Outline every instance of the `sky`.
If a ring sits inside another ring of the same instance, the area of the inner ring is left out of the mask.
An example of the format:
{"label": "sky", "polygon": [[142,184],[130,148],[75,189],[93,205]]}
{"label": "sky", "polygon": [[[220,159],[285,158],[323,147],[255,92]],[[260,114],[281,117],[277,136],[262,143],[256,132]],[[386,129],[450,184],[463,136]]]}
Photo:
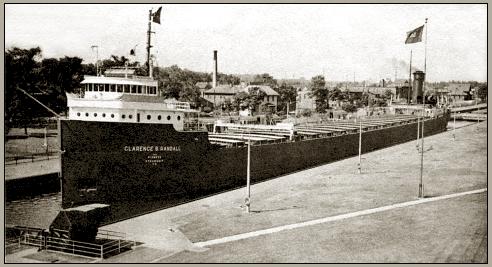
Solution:
{"label": "sky", "polygon": [[[40,47],[44,58],[71,56],[81,57],[87,63],[96,62],[96,52],[90,46],[98,45],[99,60],[115,55],[129,57],[130,50],[136,46],[136,61],[145,62],[148,19],[149,10],[162,6],[161,24],[152,23],[152,53],[156,58],[156,64],[162,67],[174,65],[196,71],[213,72],[213,50],[218,50],[218,72],[230,74],[249,74],[268,73],[275,78],[310,78],[316,75],[323,75],[330,81],[358,80],[376,81],[385,78],[408,78],[410,54],[412,50],[412,66],[423,71],[426,58],[427,81],[470,80],[487,81],[487,6],[483,4],[284,4],[75,4],[5,4],[5,49],[15,46],[23,48]],[[421,43],[405,44],[406,33],[424,24],[428,17],[427,29]],[[425,42],[427,34],[427,50],[425,54]]]}

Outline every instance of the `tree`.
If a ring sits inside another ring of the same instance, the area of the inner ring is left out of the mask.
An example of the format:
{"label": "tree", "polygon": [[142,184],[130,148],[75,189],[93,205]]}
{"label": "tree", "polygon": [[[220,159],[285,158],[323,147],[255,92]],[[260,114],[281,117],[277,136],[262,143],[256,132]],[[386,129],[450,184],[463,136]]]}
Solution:
{"label": "tree", "polygon": [[325,87],[326,84],[324,76],[320,75],[316,76],[311,79],[310,89],[311,91],[310,95],[315,98],[316,107],[316,111],[320,113],[325,113],[328,108],[329,110],[329,92],[328,88]]}
{"label": "tree", "polygon": [[162,96],[169,98],[174,98],[178,100],[183,101],[189,102],[192,107],[195,108],[199,107],[203,101],[200,101],[200,93],[198,88],[195,84],[201,79],[198,74],[188,70],[179,68],[177,65],[172,65],[174,66],[163,68],[157,68],[155,72],[155,76],[158,81],[159,89]]}
{"label": "tree", "polygon": [[357,106],[351,103],[345,103],[342,105],[342,109],[347,112],[349,113],[356,112],[357,110]]}
{"label": "tree", "polygon": [[6,51],[5,60],[5,85],[6,83],[5,94],[5,134],[7,134],[10,128],[14,126],[22,126],[27,134],[27,127],[30,120],[37,112],[32,99],[30,99],[16,88],[20,88],[29,93],[33,93],[37,89],[38,80],[37,75],[39,63],[39,59],[41,56],[41,50],[39,47],[28,49],[22,49],[14,47]]}
{"label": "tree", "polygon": [[253,111],[261,111],[261,105],[266,95],[266,93],[262,91],[259,87],[250,87],[247,93],[243,91],[238,92],[234,97],[233,100],[233,105],[238,107],[238,111],[239,110],[246,108],[246,107]]}
{"label": "tree", "polygon": [[249,97],[248,93],[244,92],[245,91],[241,91],[237,93],[236,93],[233,98],[232,103],[234,105],[235,109],[239,111],[240,110],[243,108],[248,106],[247,99]]}
{"label": "tree", "polygon": [[479,85],[477,93],[479,99],[480,97],[481,101],[485,101],[486,103],[487,97],[488,92],[487,83]]}
{"label": "tree", "polygon": [[[290,103],[295,103],[296,101],[296,95],[297,95],[295,86],[289,85],[285,84],[287,83],[282,83],[276,90],[279,94],[278,109],[283,111],[287,111],[287,105]],[[292,106],[288,108],[290,109]]]}
{"label": "tree", "polygon": [[272,76],[267,73],[263,73],[265,74],[257,75],[256,74],[251,84],[252,85],[267,85],[274,89],[278,87],[277,80],[275,80]]}
{"label": "tree", "polygon": [[390,89],[386,89],[383,94],[383,98],[386,100],[390,100],[393,95],[393,93]]}

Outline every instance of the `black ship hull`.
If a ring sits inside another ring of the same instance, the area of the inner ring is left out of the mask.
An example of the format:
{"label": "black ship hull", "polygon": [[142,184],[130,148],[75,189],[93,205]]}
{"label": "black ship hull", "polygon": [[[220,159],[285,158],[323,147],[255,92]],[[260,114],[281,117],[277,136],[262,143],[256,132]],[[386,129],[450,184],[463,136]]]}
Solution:
{"label": "black ship hull", "polygon": [[[62,207],[67,208],[90,203],[101,203],[113,205],[113,213],[109,220],[118,220],[138,215],[153,210],[245,185],[247,164],[247,147],[225,148],[210,144],[207,132],[177,132],[171,125],[153,124],[97,122],[62,120],[61,124],[62,174]],[[263,181],[288,173],[353,156],[358,154],[358,132],[338,136],[303,140],[292,142],[266,144],[251,147],[251,183]],[[367,131],[362,134],[362,153],[363,153],[416,139],[417,122]],[[425,121],[425,136],[432,135],[445,131],[449,117],[449,113]]]}

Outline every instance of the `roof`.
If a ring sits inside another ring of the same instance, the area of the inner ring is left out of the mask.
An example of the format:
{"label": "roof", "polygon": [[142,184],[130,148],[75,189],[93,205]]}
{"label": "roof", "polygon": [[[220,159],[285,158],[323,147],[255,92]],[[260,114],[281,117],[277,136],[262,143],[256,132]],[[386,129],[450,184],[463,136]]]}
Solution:
{"label": "roof", "polygon": [[467,95],[471,88],[471,85],[467,83],[466,84],[450,83],[447,88],[449,95]]}
{"label": "roof", "polygon": [[349,87],[348,90],[349,92],[356,93],[361,93],[365,92],[373,94],[377,94],[381,95],[385,93],[385,91],[389,90],[394,94],[396,94],[396,88],[394,87],[366,87],[359,86],[355,87]]}
{"label": "roof", "polygon": [[220,94],[233,95],[235,94],[240,90],[236,87],[232,87],[228,85],[220,85],[216,87],[209,89],[204,92],[206,94]]}
{"label": "roof", "polygon": [[278,93],[269,86],[265,85],[249,85],[243,89],[246,91],[247,91],[251,88],[258,88],[265,93],[266,93],[267,96],[279,96],[279,93]]}
{"label": "roof", "polygon": [[199,89],[204,89],[208,86],[207,85],[211,84],[208,82],[197,82],[196,85]]}
{"label": "roof", "polygon": [[394,87],[399,87],[408,86],[408,80],[404,79],[397,79],[390,85],[396,86]]}

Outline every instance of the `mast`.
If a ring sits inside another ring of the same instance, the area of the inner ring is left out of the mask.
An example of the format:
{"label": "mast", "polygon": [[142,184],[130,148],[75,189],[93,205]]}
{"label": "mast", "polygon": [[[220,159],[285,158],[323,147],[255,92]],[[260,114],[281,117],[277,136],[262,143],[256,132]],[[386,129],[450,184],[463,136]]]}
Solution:
{"label": "mast", "polygon": [[409,75],[408,91],[407,98],[407,103],[410,104],[410,99],[412,87],[411,76],[412,75],[411,71],[412,67],[411,68],[412,64],[412,51],[411,49],[410,58]]}
{"label": "mast", "polygon": [[149,10],[149,19],[148,23],[147,40],[147,58],[146,65],[148,72],[149,77],[150,75],[150,48],[152,47],[151,44],[151,35],[152,31],[151,30],[152,14],[152,10],[153,9]]}

